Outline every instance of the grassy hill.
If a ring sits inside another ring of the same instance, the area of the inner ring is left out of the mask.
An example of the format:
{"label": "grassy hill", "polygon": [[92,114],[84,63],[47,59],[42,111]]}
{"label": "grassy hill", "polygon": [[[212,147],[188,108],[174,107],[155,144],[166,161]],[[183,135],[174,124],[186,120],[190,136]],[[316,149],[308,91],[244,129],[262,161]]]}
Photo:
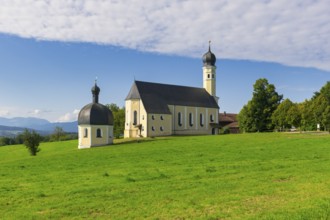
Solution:
{"label": "grassy hill", "polygon": [[253,134],[214,136],[171,137],[150,139],[121,143],[108,147],[81,150],[77,150],[77,141],[72,141],[40,144],[42,151],[35,157],[31,157],[23,146],[14,146],[0,147],[0,219],[7,219],[140,219],[144,218],[151,219],[330,219],[330,135],[304,134],[271,134]]}

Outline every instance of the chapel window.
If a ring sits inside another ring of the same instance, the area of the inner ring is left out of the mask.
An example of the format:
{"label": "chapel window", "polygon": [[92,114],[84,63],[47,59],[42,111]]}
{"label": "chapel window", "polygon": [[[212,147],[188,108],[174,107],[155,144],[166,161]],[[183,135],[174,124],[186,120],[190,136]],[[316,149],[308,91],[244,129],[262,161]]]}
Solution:
{"label": "chapel window", "polygon": [[210,121],[213,122],[214,121],[213,114],[211,114],[210,117]]}
{"label": "chapel window", "polygon": [[99,128],[98,127],[96,137],[99,138],[103,137],[102,136],[102,130]]}
{"label": "chapel window", "polygon": [[189,125],[192,126],[193,126],[193,114],[191,113],[189,113]]}
{"label": "chapel window", "polygon": [[180,111],[178,114],[178,125],[181,126],[182,126],[182,115]]}
{"label": "chapel window", "polygon": [[88,136],[88,129],[86,127],[84,130],[84,138],[87,138]]}
{"label": "chapel window", "polygon": [[204,125],[204,118],[202,112],[200,115],[200,126],[203,127]]}
{"label": "chapel window", "polygon": [[133,125],[137,125],[137,111],[134,111],[133,114]]}

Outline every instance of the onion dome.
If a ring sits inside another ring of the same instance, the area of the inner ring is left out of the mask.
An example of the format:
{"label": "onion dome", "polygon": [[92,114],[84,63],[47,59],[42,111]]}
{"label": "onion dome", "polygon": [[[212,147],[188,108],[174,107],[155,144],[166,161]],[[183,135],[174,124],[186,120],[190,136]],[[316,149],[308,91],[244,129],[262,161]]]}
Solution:
{"label": "onion dome", "polygon": [[210,48],[210,44],[209,43],[209,48],[208,52],[204,54],[202,59],[203,61],[204,66],[215,66],[216,60],[216,56],[212,53]]}
{"label": "onion dome", "polygon": [[91,90],[93,95],[93,103],[91,103],[83,107],[79,113],[78,118],[78,125],[113,125],[114,123],[113,115],[110,109],[102,104],[98,103],[98,98],[100,91],[100,90],[95,81],[95,85],[93,86]]}

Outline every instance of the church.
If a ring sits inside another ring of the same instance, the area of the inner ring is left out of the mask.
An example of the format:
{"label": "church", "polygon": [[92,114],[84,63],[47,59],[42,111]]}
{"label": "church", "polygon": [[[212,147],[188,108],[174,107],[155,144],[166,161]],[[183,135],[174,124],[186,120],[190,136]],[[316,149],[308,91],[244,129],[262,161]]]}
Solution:
{"label": "church", "polygon": [[203,56],[203,88],[192,87],[177,85],[172,85],[139,81],[134,81],[128,94],[125,101],[125,125],[124,138],[147,137],[178,135],[197,135],[218,134],[219,122],[219,111],[218,98],[216,95],[216,57],[211,51],[210,45],[209,50]]}

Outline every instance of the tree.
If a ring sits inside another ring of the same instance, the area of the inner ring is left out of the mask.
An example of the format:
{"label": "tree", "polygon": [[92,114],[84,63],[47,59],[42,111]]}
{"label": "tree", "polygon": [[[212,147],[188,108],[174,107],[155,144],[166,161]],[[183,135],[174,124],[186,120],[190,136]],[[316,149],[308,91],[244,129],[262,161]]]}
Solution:
{"label": "tree", "polygon": [[280,129],[281,131],[285,129],[291,128],[292,126],[289,119],[289,114],[288,114],[290,110],[294,104],[288,99],[285,99],[284,101],[279,104],[277,108],[272,115],[272,121],[276,128]]}
{"label": "tree", "polygon": [[299,104],[293,103],[293,104],[290,108],[287,113],[287,119],[289,124],[297,128],[300,128],[301,126],[301,118],[302,120],[301,113],[301,105]]}
{"label": "tree", "polygon": [[34,131],[30,132],[29,130],[25,129],[24,133],[23,131],[24,144],[29,151],[31,156],[36,156],[36,155],[41,149],[40,150],[39,145],[41,138],[41,136],[37,133]]}
{"label": "tree", "polygon": [[322,123],[325,129],[325,130],[329,131],[330,134],[330,106],[327,106],[327,107],[323,113],[322,118]]}
{"label": "tree", "polygon": [[125,108],[119,108],[116,104],[112,103],[113,104],[107,104],[106,106],[112,111],[114,119],[114,137],[118,138],[122,135],[124,131],[125,121]]}
{"label": "tree", "polygon": [[269,84],[267,79],[262,78],[258,79],[254,85],[254,90],[252,99],[247,103],[240,112],[238,117],[241,130],[248,132],[265,131],[272,130],[274,127],[271,117],[273,113],[276,109],[282,99],[283,96],[278,94],[275,90],[275,86],[273,84]]}
{"label": "tree", "polygon": [[64,136],[65,138],[65,133],[62,127],[56,126],[54,129],[54,130],[51,136],[51,140],[54,141],[59,141],[63,140]]}

